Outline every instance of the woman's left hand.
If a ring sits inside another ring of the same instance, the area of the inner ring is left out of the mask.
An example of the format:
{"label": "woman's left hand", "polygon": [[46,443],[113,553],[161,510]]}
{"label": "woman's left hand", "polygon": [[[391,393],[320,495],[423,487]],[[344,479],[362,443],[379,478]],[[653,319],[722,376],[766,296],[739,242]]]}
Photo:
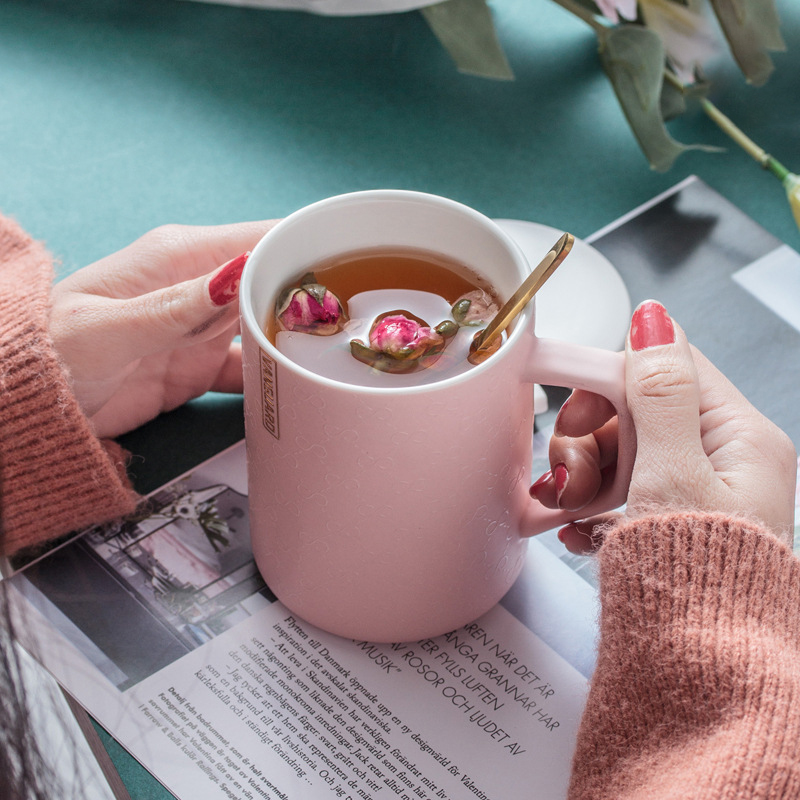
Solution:
{"label": "woman's left hand", "polygon": [[[797,455],[789,436],[754,408],[741,393],[703,354],[689,344],[683,331],[656,301],[647,301],[636,308],[626,346],[626,400],[636,428],[637,451],[624,514],[627,518],[680,511],[717,513],[746,518],[760,524],[791,546],[793,537]],[[604,397],[577,389],[558,414],[549,454],[552,468],[531,487],[531,494],[547,507],[566,509],[577,513],[606,488],[614,478],[618,439],[616,411]],[[572,553],[590,553],[601,545],[608,524],[617,514],[589,518],[561,529],[558,536]]]}
{"label": "woman's left hand", "polygon": [[207,391],[242,392],[241,347],[233,341],[238,332],[238,284],[248,252],[276,222],[266,221],[210,227],[168,225],[152,230],[126,248],[80,270],[54,285],[49,329],[54,344],[68,372],[76,398],[101,438],[117,436]]}

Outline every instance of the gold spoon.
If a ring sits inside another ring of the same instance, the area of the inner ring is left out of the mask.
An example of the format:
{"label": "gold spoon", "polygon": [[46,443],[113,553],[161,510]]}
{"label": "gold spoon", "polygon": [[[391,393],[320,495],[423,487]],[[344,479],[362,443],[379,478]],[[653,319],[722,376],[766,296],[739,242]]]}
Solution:
{"label": "gold spoon", "polygon": [[568,255],[574,243],[574,236],[566,232],[553,246],[538,265],[526,278],[518,289],[496,314],[487,327],[477,334],[470,345],[469,362],[475,364],[479,363],[494,352],[499,344],[499,336],[522,310]]}

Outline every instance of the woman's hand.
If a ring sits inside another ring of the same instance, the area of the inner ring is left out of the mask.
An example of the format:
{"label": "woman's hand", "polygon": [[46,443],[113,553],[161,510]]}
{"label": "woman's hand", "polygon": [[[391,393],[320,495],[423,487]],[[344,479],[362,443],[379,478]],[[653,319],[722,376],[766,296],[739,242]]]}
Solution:
{"label": "woman's hand", "polygon": [[238,284],[248,252],[275,222],[256,222],[212,227],[168,225],[149,232],[128,247],[72,274],[54,286],[50,331],[55,346],[69,374],[76,398],[101,438],[117,436],[209,390],[228,392],[242,392],[241,349],[233,340],[238,332]]}
{"label": "woman's hand", "polygon": [[[627,517],[652,513],[693,510],[745,516],[763,524],[790,545],[792,540],[797,459],[793,444],[783,432],[752,407],[739,391],[698,351],[689,345],[680,327],[674,323],[660,304],[647,300],[634,313],[626,348],[626,397],[637,433],[637,453],[626,506]],[[576,391],[559,412],[549,454],[552,469],[531,487],[531,494],[546,506],[578,511],[611,481],[616,455],[616,420],[612,406],[604,399],[591,393]],[[601,544],[602,526],[610,519],[598,517],[562,528],[558,535],[571,552],[587,553]]]}

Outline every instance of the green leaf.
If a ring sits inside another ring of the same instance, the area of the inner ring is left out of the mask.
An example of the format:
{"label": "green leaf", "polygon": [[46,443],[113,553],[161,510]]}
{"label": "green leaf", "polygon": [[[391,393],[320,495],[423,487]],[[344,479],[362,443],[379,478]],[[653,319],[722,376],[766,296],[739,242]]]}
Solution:
{"label": "green leaf", "polygon": [[706,96],[710,88],[708,83],[695,72],[695,82],[680,88],[676,86],[668,79],[664,79],[660,100],[660,109],[663,120],[668,121],[684,113],[687,107],[687,98],[700,98]]}
{"label": "green leaf", "polygon": [[697,145],[685,145],[673,139],[666,130],[661,110],[661,97],[665,60],[665,53],[662,41],[656,33],[638,25],[625,25],[598,31],[601,63],[611,82],[623,111],[640,146],[653,169],[659,171],[667,171],[679,155],[687,150],[703,146]]}
{"label": "green leaf", "polygon": [[665,79],[664,81],[659,102],[660,111],[662,118],[666,121],[681,115],[686,111],[686,101],[684,93]]}
{"label": "green leaf", "polygon": [[774,68],[768,51],[785,51],[785,45],[780,32],[780,22],[773,0],[710,0],[732,52],[733,56],[749,83],[759,86],[764,84]]}
{"label": "green leaf", "polygon": [[447,1],[424,7],[420,11],[433,32],[454,61],[459,71],[483,77],[506,80],[513,79],[513,73],[497,36],[490,10],[485,0],[445,0]]}

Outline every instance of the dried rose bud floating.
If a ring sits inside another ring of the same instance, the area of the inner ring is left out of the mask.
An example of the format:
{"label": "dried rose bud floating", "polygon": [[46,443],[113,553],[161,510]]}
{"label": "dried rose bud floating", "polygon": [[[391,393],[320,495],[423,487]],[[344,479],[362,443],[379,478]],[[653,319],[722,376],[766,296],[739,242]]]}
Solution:
{"label": "dried rose bud floating", "polygon": [[441,355],[450,339],[454,336],[459,326],[451,320],[447,320],[432,328],[419,318],[406,311],[393,311],[380,315],[372,324],[369,334],[369,347],[357,338],[350,341],[351,354],[358,360],[383,372],[396,373],[404,373],[428,367]]}
{"label": "dried rose bud floating", "polygon": [[276,317],[281,328],[288,331],[296,331],[324,336],[332,335],[341,330],[348,317],[338,298],[324,286],[317,283],[313,273],[307,273],[301,280],[299,287],[289,287],[282,292],[276,304]]}
{"label": "dried rose bud floating", "polygon": [[452,307],[452,315],[456,322],[463,326],[479,326],[487,323],[497,314],[499,307],[490,294],[482,289],[475,289],[462,296]]}

